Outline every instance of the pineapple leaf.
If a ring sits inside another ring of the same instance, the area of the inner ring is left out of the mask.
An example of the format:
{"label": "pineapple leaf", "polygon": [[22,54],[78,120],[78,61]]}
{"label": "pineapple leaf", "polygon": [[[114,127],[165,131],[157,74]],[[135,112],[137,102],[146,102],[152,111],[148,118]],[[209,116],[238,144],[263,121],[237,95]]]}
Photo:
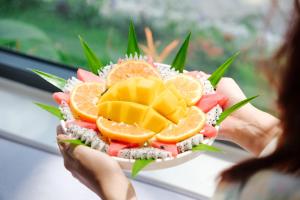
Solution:
{"label": "pineapple leaf", "polygon": [[225,61],[222,65],[218,67],[216,71],[214,71],[208,79],[214,88],[216,88],[217,85],[225,73],[226,71],[236,58],[239,54],[239,52],[236,53]]}
{"label": "pineapple leaf", "polygon": [[53,85],[61,90],[63,90],[64,87],[66,83],[66,80],[57,76],[40,71],[35,69],[32,69],[30,70],[39,76]]}
{"label": "pineapple leaf", "polygon": [[98,75],[98,71],[102,69],[104,66],[100,60],[88,45],[83,39],[81,36],[78,36],[83,50],[88,63],[88,64],[90,71],[97,75]]}
{"label": "pineapple leaf", "polygon": [[183,43],[175,57],[171,65],[171,67],[178,71],[182,73],[184,69],[187,55],[191,33],[192,32],[190,32]]}
{"label": "pineapple leaf", "polygon": [[203,151],[218,152],[222,152],[222,150],[216,147],[210,145],[204,144],[200,144],[192,148],[192,151]]}
{"label": "pineapple leaf", "polygon": [[227,117],[234,112],[240,108],[254,99],[258,97],[258,95],[251,97],[239,102],[235,104],[229,108],[225,110],[221,114],[218,120],[217,121],[216,125],[221,125],[219,124],[227,118],[225,117]]}
{"label": "pineapple leaf", "polygon": [[127,56],[130,56],[130,54],[134,56],[135,54],[140,55],[140,50],[138,46],[137,37],[135,31],[134,25],[132,21],[130,21],[128,37],[128,41],[127,52],[126,51]]}
{"label": "pineapple leaf", "polygon": [[80,145],[89,146],[85,144],[85,143],[78,139],[66,139],[68,140],[63,140],[60,142],[64,142],[76,145]]}
{"label": "pineapple leaf", "polygon": [[57,107],[49,105],[39,103],[35,102],[37,103],[33,103],[35,104],[41,108],[47,111],[60,119],[64,119],[63,118],[61,111]]}
{"label": "pineapple leaf", "polygon": [[135,161],[133,165],[131,174],[132,178],[135,178],[139,172],[140,171],[145,167],[154,161],[154,159],[139,159],[135,160]]}

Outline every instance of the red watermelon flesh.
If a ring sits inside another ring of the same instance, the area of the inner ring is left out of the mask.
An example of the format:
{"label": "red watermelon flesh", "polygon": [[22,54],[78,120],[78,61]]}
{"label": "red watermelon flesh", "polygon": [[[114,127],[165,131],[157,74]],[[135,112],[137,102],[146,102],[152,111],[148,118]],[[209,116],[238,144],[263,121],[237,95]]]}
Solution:
{"label": "red watermelon flesh", "polygon": [[156,141],[153,141],[151,144],[151,146],[157,148],[165,150],[171,152],[174,157],[178,155],[178,152],[176,144],[169,143],[165,143]]}
{"label": "red watermelon flesh", "polygon": [[208,124],[206,124],[200,133],[204,135],[206,137],[213,138],[211,137],[216,137],[217,135],[217,129],[214,127]]}
{"label": "red watermelon flesh", "polygon": [[77,74],[77,78],[80,80],[84,82],[98,82],[103,83],[104,81],[103,79],[96,75],[88,71],[82,69],[78,69]]}
{"label": "red watermelon flesh", "polygon": [[62,92],[56,92],[52,94],[52,96],[56,103],[61,104],[63,101],[69,104],[70,98],[71,97],[67,94]]}
{"label": "red watermelon flesh", "polygon": [[228,99],[226,96],[216,93],[214,94],[210,94],[202,96],[202,97],[196,104],[197,107],[201,109],[205,113],[209,111],[214,107],[219,104],[222,107],[227,103]]}
{"label": "red watermelon flesh", "polygon": [[139,144],[126,143],[117,141],[111,141],[111,142],[108,149],[108,154],[111,156],[118,156],[119,151],[126,148],[134,148],[139,146]]}

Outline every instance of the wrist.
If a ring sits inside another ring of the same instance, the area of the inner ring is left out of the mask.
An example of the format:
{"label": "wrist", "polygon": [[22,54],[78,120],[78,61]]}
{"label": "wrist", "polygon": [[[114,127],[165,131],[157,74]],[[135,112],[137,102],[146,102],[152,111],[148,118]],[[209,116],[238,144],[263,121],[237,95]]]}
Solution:
{"label": "wrist", "polygon": [[125,200],[129,199],[131,200],[136,199],[136,197],[134,189],[132,185],[121,169],[116,169],[118,170],[111,170],[106,172],[100,173],[97,177],[99,188],[100,197],[104,199],[110,199],[115,200],[113,199],[120,200]]}
{"label": "wrist", "polygon": [[221,134],[227,139],[239,145],[248,151],[252,153],[257,156],[258,156],[265,147],[272,139],[278,133],[278,129],[279,120],[273,116],[260,110],[256,108],[251,105],[246,106],[240,110],[233,116],[223,122],[221,126]]}

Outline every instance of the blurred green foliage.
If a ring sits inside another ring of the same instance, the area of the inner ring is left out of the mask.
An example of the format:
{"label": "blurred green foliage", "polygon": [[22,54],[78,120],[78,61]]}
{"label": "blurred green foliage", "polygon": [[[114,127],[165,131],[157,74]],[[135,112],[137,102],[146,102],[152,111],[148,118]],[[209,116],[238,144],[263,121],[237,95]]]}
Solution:
{"label": "blurred green foliage", "polygon": [[[78,38],[80,34],[89,44],[105,64],[111,61],[116,62],[118,58],[123,57],[127,44],[128,25],[130,20],[130,16],[119,13],[115,13],[111,16],[102,15],[100,10],[105,0],[94,1],[78,0],[12,0],[8,1],[0,0],[0,45],[33,55],[60,62],[67,64],[73,67],[83,66],[87,66],[87,63],[82,52]],[[147,17],[140,16],[139,18],[133,18],[135,25],[137,36],[140,43],[145,43],[144,28],[148,26],[153,32],[155,38],[159,39],[161,49],[172,40],[176,38],[183,39],[188,31],[192,31],[192,35],[188,54],[187,65],[189,70],[202,70],[209,73],[213,72],[216,68],[235,52],[242,50],[243,45],[253,42],[253,38],[256,34],[253,24],[256,16],[245,16],[240,22],[252,37],[246,38],[238,38],[234,35],[227,33],[214,26],[205,26],[198,28],[192,24],[185,24],[185,27],[191,27],[191,30],[186,30],[173,21],[167,22],[165,26],[157,26]],[[268,88],[262,86],[267,82],[256,71],[253,60],[253,52],[249,51],[242,51],[241,55],[233,64],[226,75],[235,78],[245,91],[247,95],[262,94],[254,103],[263,109],[271,109],[271,105],[268,104],[270,92],[267,92]],[[167,58],[166,63],[170,63],[175,56],[174,53]]]}

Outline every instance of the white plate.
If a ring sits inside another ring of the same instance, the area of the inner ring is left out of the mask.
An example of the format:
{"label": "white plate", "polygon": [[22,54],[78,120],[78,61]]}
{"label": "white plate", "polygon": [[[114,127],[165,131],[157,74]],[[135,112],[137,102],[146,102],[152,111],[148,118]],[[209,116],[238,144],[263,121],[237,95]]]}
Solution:
{"label": "white plate", "polygon": [[[174,158],[161,159],[157,159],[153,162],[144,168],[143,170],[155,170],[168,168],[176,166],[184,163],[195,158],[201,154],[205,152],[201,151],[198,151],[194,152],[190,150],[183,153],[178,154],[178,156]],[[122,169],[127,170],[131,170],[132,167],[135,161],[134,159],[126,159],[118,157],[113,157],[120,165]],[[214,142],[215,138],[210,138],[212,139],[205,139],[205,140],[209,146],[210,145]]]}

